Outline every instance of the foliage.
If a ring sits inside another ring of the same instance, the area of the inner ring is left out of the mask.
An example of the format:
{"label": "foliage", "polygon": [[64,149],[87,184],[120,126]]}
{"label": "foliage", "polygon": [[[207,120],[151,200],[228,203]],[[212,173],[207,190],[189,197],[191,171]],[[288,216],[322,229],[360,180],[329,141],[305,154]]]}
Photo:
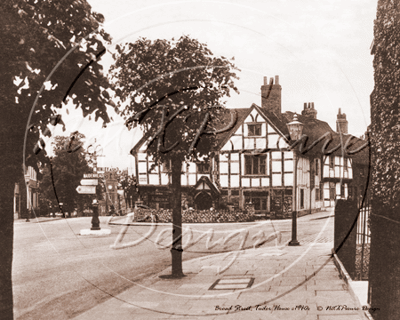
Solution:
{"label": "foliage", "polygon": [[[1,37],[5,43],[2,50],[4,66],[0,83],[0,97],[3,108],[3,116],[6,116],[8,126],[13,127],[14,133],[10,138],[22,147],[24,142],[23,138],[29,117],[29,131],[27,145],[27,155],[32,165],[36,165],[37,158],[32,151],[40,130],[44,130],[49,121],[49,116],[62,106],[62,102],[72,101],[76,107],[81,108],[84,116],[95,112],[96,119],[101,117],[105,122],[109,121],[106,111],[107,95],[103,90],[108,87],[108,82],[102,71],[102,66],[97,62],[100,58],[99,54],[105,52],[105,44],[110,41],[110,37],[102,29],[97,33],[93,31],[99,28],[104,19],[102,15],[92,12],[89,4],[85,1],[64,0],[61,5],[58,1],[36,1],[32,0],[16,1],[5,0],[0,7],[2,18]],[[31,109],[39,92],[34,111]]]}
{"label": "foliage", "polygon": [[400,80],[400,28],[399,19],[400,5],[398,1],[390,0],[379,0],[374,28],[374,42],[372,48],[375,86],[371,96],[371,134],[372,180],[371,237],[369,273],[369,291],[371,299],[371,308],[380,308],[374,315],[374,319],[400,319],[400,254],[397,248],[399,241],[400,170],[400,127],[399,123],[400,111],[400,92],[399,88]]}
{"label": "foliage", "polygon": [[[152,155],[157,163],[164,162],[172,158],[177,158],[182,162],[189,156],[193,158],[208,156],[213,142],[213,135],[208,135],[206,140],[203,135],[197,142],[197,134],[208,113],[209,115],[208,125],[203,129],[209,131],[218,126],[223,104],[222,97],[230,95],[230,89],[237,90],[232,79],[237,79],[234,64],[224,57],[214,57],[206,45],[183,35],[178,41],[140,39],[135,42],[117,46],[117,51],[114,55],[115,63],[111,68],[111,74],[113,78],[113,88],[122,102],[128,102],[122,110],[122,115],[127,121],[128,127],[132,127],[138,121],[146,136],[154,138],[148,148],[148,153]],[[159,152],[172,146],[175,146],[168,152]]]}
{"label": "foliage", "polygon": [[[83,211],[84,207],[91,204],[92,200],[92,196],[88,195],[78,194],[76,188],[80,185],[80,181],[83,177],[84,173],[88,173],[92,171],[88,164],[88,153],[81,148],[74,152],[69,152],[71,145],[71,137],[56,136],[53,144],[54,156],[50,162],[52,164],[47,164],[43,169],[43,178],[40,184],[40,191],[41,198],[54,207],[58,207],[58,203],[63,203],[65,212],[71,212],[77,207],[78,213]],[[72,139],[74,145],[80,145],[85,136],[77,132],[72,135],[76,138]]]}
{"label": "foliage", "polygon": [[[105,123],[109,121],[106,112],[107,95],[103,90],[108,87],[107,79],[102,73],[102,67],[97,61],[103,52],[105,44],[110,41],[110,36],[101,29],[101,24],[104,20],[103,16],[92,11],[86,0],[65,0],[61,1],[47,0],[2,0],[0,6],[0,36],[3,45],[1,50],[2,72],[0,83],[0,103],[2,107],[0,153],[2,183],[0,187],[0,241],[2,248],[0,255],[0,267],[2,271],[0,278],[0,319],[13,319],[13,310],[11,276],[13,233],[13,185],[23,173],[22,162],[37,167],[37,161],[46,162],[43,151],[35,156],[33,149],[39,137],[40,130],[44,130],[50,120],[50,116],[61,106],[61,102],[71,99],[76,106],[82,109],[85,116],[94,112],[96,118],[101,117]],[[97,35],[89,35],[99,27]],[[38,97],[34,110],[31,108]],[[41,89],[47,79],[46,88]],[[81,45],[73,49],[79,42]]]}
{"label": "foliage", "polygon": [[182,222],[181,205],[181,173],[182,161],[210,157],[215,140],[216,129],[220,129],[224,113],[223,109],[219,104],[224,96],[229,96],[231,89],[237,91],[233,79],[237,78],[234,64],[224,57],[214,57],[206,45],[183,35],[178,41],[140,39],[135,42],[117,46],[116,51],[113,56],[116,61],[111,68],[112,87],[121,101],[126,104],[122,109],[122,115],[127,121],[128,128],[134,127],[138,121],[147,140],[147,154],[152,156],[156,164],[171,163],[171,190],[174,195],[172,201],[173,215],[173,223],[172,276],[182,277],[182,262],[181,227]]}
{"label": "foliage", "polygon": [[[252,212],[242,211],[218,210],[196,210],[191,209],[187,210],[183,210],[182,217],[182,223],[214,223],[237,222],[249,222],[255,220],[255,216]],[[135,217],[135,221],[151,222],[151,215],[158,217],[157,222],[172,222],[172,214],[171,210],[167,209],[144,209],[140,208],[136,210]]]}
{"label": "foliage", "polygon": [[365,243],[364,246],[364,253],[362,254],[363,249],[361,244],[357,244],[356,247],[356,252],[355,271],[355,275],[353,280],[369,281],[368,280],[369,265],[370,257],[370,243]]}
{"label": "foliage", "polygon": [[374,54],[374,75],[375,85],[373,93],[371,95],[371,142],[373,165],[373,180],[372,184],[373,190],[373,198],[391,207],[397,207],[400,203],[400,141],[399,137],[400,133],[399,119],[400,115],[400,92],[399,88],[400,78],[400,26],[397,20],[399,9],[399,5],[396,1],[380,0],[378,6],[377,19],[375,20],[374,33],[374,41],[372,53]]}

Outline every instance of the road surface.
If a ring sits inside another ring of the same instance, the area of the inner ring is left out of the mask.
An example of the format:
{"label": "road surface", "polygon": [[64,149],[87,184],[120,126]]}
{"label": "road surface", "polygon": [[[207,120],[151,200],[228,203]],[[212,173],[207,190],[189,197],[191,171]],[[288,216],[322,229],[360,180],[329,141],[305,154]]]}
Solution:
{"label": "road surface", "polygon": [[[20,319],[70,319],[134,285],[140,284],[143,279],[160,272],[171,265],[171,256],[168,247],[171,237],[171,226],[158,226],[146,240],[144,236],[151,230],[150,226],[130,226],[118,246],[122,246],[139,240],[137,245],[128,246],[127,248],[115,250],[110,248],[115,242],[123,227],[119,225],[106,225],[106,217],[101,217],[101,227],[111,229],[111,235],[102,237],[78,235],[80,230],[90,228],[90,218],[84,217],[37,223],[33,218],[31,222],[19,221],[15,222],[13,274],[15,318]],[[184,249],[183,259],[186,260],[210,254],[251,247],[265,239],[269,240],[263,246],[272,246],[277,244],[276,234],[281,236],[281,245],[290,241],[291,220],[269,223],[184,225],[183,243],[187,245]],[[320,232],[324,225],[329,212],[325,212],[300,218],[298,224],[298,239],[307,239]],[[332,235],[332,224],[325,230],[325,235]]]}

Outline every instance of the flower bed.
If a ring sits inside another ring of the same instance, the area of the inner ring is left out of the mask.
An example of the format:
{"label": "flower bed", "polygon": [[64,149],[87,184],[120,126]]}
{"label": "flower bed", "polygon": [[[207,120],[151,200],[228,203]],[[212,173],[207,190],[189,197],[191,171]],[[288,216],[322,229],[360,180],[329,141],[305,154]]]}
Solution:
{"label": "flower bed", "polygon": [[[198,210],[191,209],[187,210],[183,210],[182,215],[182,223],[210,223],[233,222],[247,222],[254,221],[255,217],[253,213],[244,211],[214,210]],[[135,221],[142,222],[151,222],[153,217],[157,216],[158,222],[172,222],[172,210],[166,209],[147,209],[139,208],[136,212],[135,217]]]}

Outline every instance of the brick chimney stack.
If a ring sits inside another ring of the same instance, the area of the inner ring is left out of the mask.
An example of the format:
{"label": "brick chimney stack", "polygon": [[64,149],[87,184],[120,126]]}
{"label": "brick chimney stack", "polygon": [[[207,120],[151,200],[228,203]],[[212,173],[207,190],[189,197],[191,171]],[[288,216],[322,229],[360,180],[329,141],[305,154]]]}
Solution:
{"label": "brick chimney stack", "polygon": [[341,110],[341,108],[339,108],[336,124],[336,131],[339,133],[348,134],[348,122],[346,118],[346,114],[344,112],[342,115]]}
{"label": "brick chimney stack", "polygon": [[274,78],[270,78],[270,80],[268,83],[268,77],[264,77],[264,82],[261,88],[261,95],[262,97],[261,102],[261,106],[269,111],[271,111],[278,115],[281,114],[281,91],[282,89],[279,83],[279,76],[276,74],[274,82]]}
{"label": "brick chimney stack", "polygon": [[305,116],[315,119],[317,118],[317,111],[314,107],[314,102],[310,102],[308,103],[304,103],[304,108],[302,112],[302,115]]}

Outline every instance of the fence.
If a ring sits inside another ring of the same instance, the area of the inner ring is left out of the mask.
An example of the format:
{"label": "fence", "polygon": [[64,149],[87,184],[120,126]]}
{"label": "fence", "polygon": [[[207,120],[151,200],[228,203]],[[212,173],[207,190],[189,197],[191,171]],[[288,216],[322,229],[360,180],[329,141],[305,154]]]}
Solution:
{"label": "fence", "polygon": [[365,204],[359,210],[359,214],[357,224],[357,244],[369,244],[371,239],[371,235],[369,225],[369,219],[371,208],[369,201],[366,199],[367,200]]}
{"label": "fence", "polygon": [[356,245],[357,249],[356,258],[356,280],[368,280],[369,261],[370,251],[371,234],[369,224],[369,220],[371,209],[370,198],[369,193],[365,198],[363,202],[359,206],[359,213],[357,223],[357,228]]}

